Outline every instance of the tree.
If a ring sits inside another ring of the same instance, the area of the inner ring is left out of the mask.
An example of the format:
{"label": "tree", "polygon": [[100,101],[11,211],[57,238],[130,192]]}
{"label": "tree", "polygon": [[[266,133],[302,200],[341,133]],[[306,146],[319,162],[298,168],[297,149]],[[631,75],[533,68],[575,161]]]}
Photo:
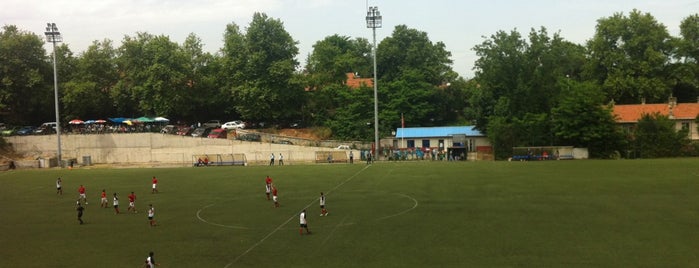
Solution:
{"label": "tree", "polygon": [[643,98],[650,102],[660,101],[668,97],[671,92],[671,83],[667,78],[667,67],[672,50],[671,39],[665,26],[658,22],[648,13],[644,14],[634,9],[627,18],[621,13],[617,13],[610,17],[598,20],[594,37],[587,44],[589,59],[585,74],[603,88],[609,100],[613,100],[617,103],[624,104],[637,103]]}
{"label": "tree", "polygon": [[598,158],[608,158],[623,150],[625,137],[617,126],[611,108],[601,104],[604,100],[605,96],[599,87],[591,83],[576,83],[566,79],[563,93],[559,105],[553,108],[551,114],[552,125],[556,139],[563,145],[588,148],[591,157]]}
{"label": "tree", "polygon": [[337,35],[329,36],[314,44],[312,53],[308,57],[305,72],[309,76],[308,83],[310,87],[315,88],[332,83],[344,83],[346,79],[346,73],[357,73],[363,76],[370,76],[372,69],[371,46],[367,40],[363,38],[351,39],[345,36],[341,36]]}
{"label": "tree", "polygon": [[677,98],[678,102],[694,102],[699,94],[699,14],[694,14],[684,19],[680,25],[680,38],[675,39],[676,52],[674,55],[675,61],[671,62],[668,67],[669,73],[669,78],[673,86],[672,95]]}
{"label": "tree", "polygon": [[417,30],[408,28],[406,25],[399,25],[394,28],[392,35],[381,41],[377,49],[378,80],[387,82],[400,80],[403,75],[418,76],[418,80],[437,86],[450,82],[456,79],[458,76],[451,68],[452,61],[450,52],[446,50],[446,45],[442,42],[432,43],[425,32],[421,32]]}
{"label": "tree", "polygon": [[7,123],[12,123],[16,124],[30,122],[36,123],[40,120],[51,118],[52,113],[47,113],[47,107],[54,107],[53,100],[54,93],[53,86],[53,70],[51,66],[52,59],[46,56],[46,52],[43,48],[44,40],[35,34],[20,30],[16,26],[7,25],[2,27],[0,34],[0,111]]}
{"label": "tree", "polygon": [[674,126],[675,122],[666,116],[656,113],[652,114],[644,114],[638,122],[634,134],[636,147],[639,151],[641,158],[671,157],[680,156],[683,148],[689,144],[688,133],[687,129],[676,131]]}
{"label": "tree", "polygon": [[[298,52],[297,43],[285,30],[281,21],[269,18],[264,13],[255,13],[244,37],[238,33],[237,26],[229,26],[226,33],[225,60],[226,65],[225,70],[232,76],[230,84],[233,95],[236,100],[234,106],[237,112],[245,119],[256,121],[283,121],[297,116],[304,102],[303,87],[295,73],[298,62],[294,59]],[[240,49],[237,53],[232,49]]]}
{"label": "tree", "polygon": [[511,153],[511,148],[515,146],[530,146],[555,145],[550,114],[552,108],[557,106],[561,97],[561,84],[557,82],[563,79],[572,79],[578,77],[584,63],[584,48],[564,40],[556,33],[551,38],[543,27],[537,31],[532,28],[527,42],[516,30],[509,33],[499,31],[474,49],[480,57],[476,62],[476,75],[469,98],[468,115],[475,120],[477,128],[488,135],[495,148],[496,157],[504,158]]}
{"label": "tree", "polygon": [[75,118],[106,118],[114,115],[114,109],[110,95],[119,78],[115,63],[116,57],[116,49],[113,48],[111,40],[106,39],[102,41],[94,41],[80,57],[76,59],[76,64],[73,77],[64,83],[62,102],[65,108],[62,113],[69,120]]}
{"label": "tree", "polygon": [[156,36],[146,33],[138,33],[136,37],[126,36],[119,50],[119,55],[118,67],[122,77],[117,86],[119,95],[114,98],[122,113],[136,116],[144,114],[149,115],[177,116],[181,115],[179,109],[187,106],[194,92],[187,85],[187,58],[178,45],[165,36]]}
{"label": "tree", "polygon": [[352,90],[343,85],[331,85],[321,89],[321,94],[333,96],[337,105],[335,109],[329,112],[329,120],[325,121],[325,126],[330,128],[333,136],[340,139],[357,140],[373,140],[374,127],[373,126],[373,89],[368,87],[362,87]]}
{"label": "tree", "polygon": [[185,58],[184,67],[183,71],[184,75],[185,91],[190,93],[189,98],[184,104],[176,109],[182,118],[194,121],[202,117],[207,118],[216,118],[220,117],[222,112],[227,115],[235,114],[233,110],[229,109],[232,98],[230,91],[221,89],[225,82],[219,80],[219,75],[221,68],[221,61],[210,54],[203,52],[203,45],[200,38],[191,33],[180,47],[182,53]]}

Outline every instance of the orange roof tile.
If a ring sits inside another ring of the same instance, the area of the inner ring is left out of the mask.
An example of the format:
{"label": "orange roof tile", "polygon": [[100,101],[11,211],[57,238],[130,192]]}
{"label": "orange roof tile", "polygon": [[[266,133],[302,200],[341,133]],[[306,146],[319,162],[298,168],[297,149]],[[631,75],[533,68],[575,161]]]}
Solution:
{"label": "orange roof tile", "polygon": [[354,73],[346,73],[347,79],[345,84],[349,87],[355,89],[361,87],[363,83],[366,87],[373,87],[373,79],[371,78],[362,78],[356,77]]}
{"label": "orange roof tile", "polygon": [[[652,114],[657,112],[662,115],[669,116],[670,112],[670,106],[666,102],[661,104],[646,104],[624,105],[615,105],[613,111],[614,114],[617,118],[617,122],[622,123],[635,123],[645,114]],[[671,110],[675,119],[694,119],[699,113],[699,103],[679,103]]]}

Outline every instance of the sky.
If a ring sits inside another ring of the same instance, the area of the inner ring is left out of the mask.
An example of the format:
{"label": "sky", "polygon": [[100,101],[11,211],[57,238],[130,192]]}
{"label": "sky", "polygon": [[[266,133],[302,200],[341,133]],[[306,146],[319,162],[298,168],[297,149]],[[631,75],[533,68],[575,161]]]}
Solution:
{"label": "sky", "polygon": [[[406,25],[410,28],[425,32],[433,43],[443,42],[452,54],[453,69],[466,79],[473,77],[473,67],[477,57],[472,48],[500,30],[508,32],[515,30],[526,36],[532,28],[545,27],[550,35],[557,32],[565,39],[582,45],[593,36],[598,19],[612,16],[616,13],[622,13],[626,15],[634,9],[650,14],[674,36],[679,36],[679,24],[686,17],[699,13],[699,0],[589,0],[585,1],[569,0],[497,0],[485,1],[463,0],[437,0],[423,1],[401,0],[153,0],[4,0],[0,4],[0,25],[14,25],[21,29],[43,36],[47,22],[55,22],[65,42],[76,55],[87,49],[94,40],[111,39],[115,47],[120,46],[124,36],[134,36],[138,32],[169,36],[170,40],[182,44],[189,33],[197,35],[202,41],[206,52],[217,53],[223,45],[223,33],[227,24],[235,23],[245,31],[255,12],[262,12],[283,22],[286,31],[298,42],[299,54],[297,58],[302,68],[314,44],[328,36],[336,34],[353,38],[361,37],[372,41],[372,29],[366,27],[365,21],[367,6],[377,6],[382,16],[382,28],[376,29],[377,44],[392,33],[396,25]],[[46,49],[50,52],[50,45],[46,44]]]}

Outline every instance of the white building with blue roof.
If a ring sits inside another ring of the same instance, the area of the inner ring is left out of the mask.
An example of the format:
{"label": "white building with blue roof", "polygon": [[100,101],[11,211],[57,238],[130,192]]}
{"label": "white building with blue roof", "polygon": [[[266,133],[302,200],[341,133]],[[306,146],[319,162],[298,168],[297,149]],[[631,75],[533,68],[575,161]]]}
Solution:
{"label": "white building with blue roof", "polygon": [[382,145],[386,146],[390,144],[392,149],[403,150],[421,150],[426,153],[440,152],[449,156],[468,156],[467,158],[473,160],[481,158],[488,154],[492,155],[492,147],[487,137],[484,135],[473,126],[446,126],[444,127],[427,127],[397,128],[393,139],[388,144],[385,140]]}

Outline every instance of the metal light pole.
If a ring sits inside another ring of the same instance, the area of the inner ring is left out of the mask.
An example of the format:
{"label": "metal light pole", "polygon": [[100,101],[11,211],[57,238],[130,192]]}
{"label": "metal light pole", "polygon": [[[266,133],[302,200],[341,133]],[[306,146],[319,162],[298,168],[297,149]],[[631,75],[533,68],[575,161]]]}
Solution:
{"label": "metal light pole", "polygon": [[61,131],[61,123],[59,113],[58,89],[57,78],[56,51],[56,42],[62,42],[62,38],[60,33],[55,23],[47,23],[46,31],[45,34],[48,42],[53,43],[53,58],[54,84],[55,110],[56,122],[57,144],[57,161],[60,168],[61,166],[61,137],[60,139]]}
{"label": "metal light pole", "polygon": [[373,32],[373,67],[374,75],[373,73],[374,97],[374,129],[375,147],[374,158],[378,158],[380,148],[379,137],[379,131],[378,108],[378,99],[377,86],[378,82],[377,75],[377,68],[376,57],[377,53],[376,36],[376,28],[381,28],[382,22],[382,17],[379,12],[378,7],[374,6],[368,8],[366,19],[367,24],[367,28],[372,28]]}

